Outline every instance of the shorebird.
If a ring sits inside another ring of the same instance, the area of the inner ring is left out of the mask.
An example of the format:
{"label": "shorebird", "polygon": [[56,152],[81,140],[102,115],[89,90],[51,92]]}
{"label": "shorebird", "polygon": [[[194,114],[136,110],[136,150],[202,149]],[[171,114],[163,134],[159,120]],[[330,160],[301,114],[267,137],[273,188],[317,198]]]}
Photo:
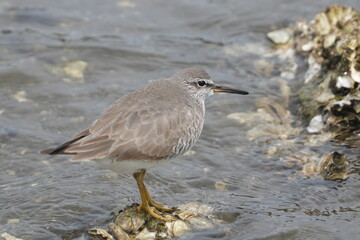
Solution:
{"label": "shorebird", "polygon": [[247,95],[248,92],[217,85],[212,80],[207,72],[200,68],[194,67],[182,70],[167,78],[163,78],[152,82],[146,86],[135,91],[127,94],[113,103],[90,126],[64,143],[57,147],[41,151],[42,154],[59,155],[74,155],[69,159],[73,161],[94,160],[110,170],[119,173],[132,173],[137,182],[141,198],[141,203],[137,209],[147,211],[152,217],[165,221],[171,221],[162,214],[173,210],[169,206],[154,201],[145,186],[144,179],[147,169],[163,164],[189,150],[195,143],[202,132],[205,113],[205,99],[214,93],[221,92]]}

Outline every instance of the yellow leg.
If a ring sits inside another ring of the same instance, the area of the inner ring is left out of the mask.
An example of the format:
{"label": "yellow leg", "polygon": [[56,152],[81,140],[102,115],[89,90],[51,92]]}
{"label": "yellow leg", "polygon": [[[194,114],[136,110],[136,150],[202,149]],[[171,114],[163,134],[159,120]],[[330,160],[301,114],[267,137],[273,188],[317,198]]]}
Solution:
{"label": "yellow leg", "polygon": [[166,205],[158,202],[154,201],[144,185],[144,189],[146,197],[148,201],[149,205],[155,207],[157,210],[165,212],[169,212],[173,211],[173,209]]}
{"label": "yellow leg", "polygon": [[150,195],[145,186],[144,181],[144,177],[146,173],[146,169],[145,171],[144,169],[139,172],[133,174],[134,178],[136,179],[140,194],[141,199],[141,203],[139,207],[138,206],[138,210],[143,210],[147,212],[153,217],[157,219],[169,222],[170,220],[163,217],[158,214],[161,214],[161,211],[171,211],[172,209],[163,204],[153,201]]}

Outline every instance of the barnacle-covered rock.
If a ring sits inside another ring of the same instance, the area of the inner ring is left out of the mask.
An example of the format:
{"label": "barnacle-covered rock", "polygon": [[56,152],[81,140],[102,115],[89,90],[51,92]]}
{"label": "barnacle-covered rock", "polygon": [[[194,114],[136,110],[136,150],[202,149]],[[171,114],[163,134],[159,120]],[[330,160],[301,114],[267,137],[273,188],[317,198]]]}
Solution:
{"label": "barnacle-covered rock", "polygon": [[323,177],[324,179],[329,180],[346,180],[350,171],[347,167],[349,163],[346,158],[346,155],[336,152],[331,152],[323,157],[320,161],[316,162],[312,161],[304,165],[303,169],[303,173],[308,176],[315,175],[319,175]]}
{"label": "barnacle-covered rock", "polygon": [[[289,167],[302,167],[305,174],[318,176],[328,180],[345,180],[349,174],[355,172],[350,170],[344,155],[332,152],[323,157],[311,148],[315,146],[321,146],[331,141],[336,141],[347,146],[355,147],[360,145],[360,94],[359,90],[360,76],[360,12],[353,8],[334,5],[316,15],[313,21],[301,20],[286,28],[270,32],[267,36],[274,44],[274,54],[268,54],[271,58],[257,61],[256,71],[269,78],[268,82],[274,89],[277,85],[281,96],[273,96],[262,101],[258,99],[257,112],[253,113],[235,113],[227,116],[250,128],[247,132],[247,140],[256,142],[270,158],[278,157]],[[294,83],[290,81],[302,76],[297,72],[299,55],[305,58],[308,67],[303,77],[304,83],[300,88],[294,88]],[[262,67],[274,57],[279,60],[278,64],[268,68]],[[292,115],[299,112],[304,116],[300,119],[308,126],[302,129],[302,124]],[[280,71],[278,84],[271,75]],[[309,134],[305,137],[298,137],[305,129]],[[296,96],[296,105],[292,105],[294,99],[289,95]],[[296,111],[293,106],[300,106],[300,111]],[[291,89],[295,91],[291,95]]]}
{"label": "barnacle-covered rock", "polygon": [[88,239],[115,240],[123,240],[138,239],[140,240],[165,239],[177,237],[191,230],[203,230],[212,228],[214,223],[211,220],[210,216],[212,212],[212,208],[206,205],[200,205],[193,203],[188,203],[179,206],[171,215],[174,221],[166,222],[151,217],[151,216],[143,211],[137,211],[137,203],[119,212],[119,214],[115,217],[114,222],[109,225],[107,230],[99,228],[92,228],[87,233]]}
{"label": "barnacle-covered rock", "polygon": [[294,128],[292,124],[294,120],[290,112],[283,106],[279,104],[268,98],[258,99],[256,104],[258,108],[257,108],[256,112],[252,112],[234,113],[228,115],[227,117],[235,120],[242,124],[246,125],[250,128],[247,132],[246,136],[249,141],[253,141],[260,138],[265,138],[269,144],[269,140],[285,140],[297,135],[301,132],[301,128]]}
{"label": "barnacle-covered rock", "polygon": [[[308,63],[309,67],[305,77],[305,83],[298,93],[301,106],[301,111],[308,123],[314,123],[321,118],[322,122],[317,122],[317,128],[310,124],[309,128],[310,132],[331,131],[335,133],[335,141],[345,142],[349,138],[354,139],[357,135],[360,129],[360,93],[359,89],[360,77],[360,12],[350,7],[342,7],[334,4],[325,10],[327,11],[317,14],[313,21],[307,22],[303,20],[298,22],[294,30],[294,46],[297,52],[308,57]],[[320,125],[323,129],[317,129]]]}
{"label": "barnacle-covered rock", "polygon": [[106,230],[99,228],[92,228],[87,231],[88,238],[91,240],[114,240],[114,239]]}

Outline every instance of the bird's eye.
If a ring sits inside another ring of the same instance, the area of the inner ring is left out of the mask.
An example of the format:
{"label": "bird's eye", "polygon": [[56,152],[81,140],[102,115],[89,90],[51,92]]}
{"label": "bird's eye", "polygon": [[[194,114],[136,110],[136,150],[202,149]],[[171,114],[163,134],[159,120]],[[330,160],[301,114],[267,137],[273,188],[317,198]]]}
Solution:
{"label": "bird's eye", "polygon": [[206,85],[206,82],[204,80],[200,80],[197,82],[198,86],[202,86],[201,87]]}

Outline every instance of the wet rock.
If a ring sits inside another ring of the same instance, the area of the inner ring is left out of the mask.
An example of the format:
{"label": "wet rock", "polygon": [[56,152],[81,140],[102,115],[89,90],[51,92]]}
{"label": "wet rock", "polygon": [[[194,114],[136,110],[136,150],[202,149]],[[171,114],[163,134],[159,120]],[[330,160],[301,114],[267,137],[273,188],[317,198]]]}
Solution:
{"label": "wet rock", "polygon": [[262,75],[267,77],[270,76],[273,71],[274,67],[274,63],[270,61],[263,59],[261,59],[254,62],[254,68],[256,72]]}
{"label": "wet rock", "polygon": [[12,97],[19,102],[31,102],[31,100],[26,97],[26,92],[22,90],[20,91],[19,91],[14,94],[13,95]]}
{"label": "wet rock", "polygon": [[142,240],[165,239],[177,237],[193,229],[202,230],[212,228],[213,224],[210,219],[212,208],[206,205],[200,205],[193,203],[187,203],[179,206],[175,211],[166,215],[174,221],[166,222],[151,217],[151,216],[143,211],[137,211],[137,204],[135,204],[122,210],[115,218],[113,223],[109,224],[108,230],[97,228],[90,229],[87,234],[90,239],[101,239],[108,240],[112,239],[119,240],[137,239]]}
{"label": "wet rock", "polygon": [[334,5],[315,16],[315,21],[309,22],[303,21],[297,25],[294,31],[296,49],[302,49],[302,45],[311,43],[314,47],[307,53],[309,65],[308,73],[305,78],[305,85],[299,90],[299,97],[302,107],[301,111],[308,121],[318,119],[321,114],[324,126],[322,129],[336,133],[335,140],[340,141],[344,141],[358,130],[360,130],[360,117],[357,112],[360,108],[360,92],[358,87],[360,64],[359,60],[360,46],[360,40],[359,36],[360,28],[360,12],[353,8]]}
{"label": "wet rock", "polygon": [[[5,171],[8,175],[13,176],[17,175],[16,174],[16,172],[12,170],[7,170]],[[9,223],[9,220],[8,221]]]}
{"label": "wet rock", "polygon": [[88,239],[93,240],[114,240],[114,239],[106,230],[99,228],[93,228],[87,231],[87,233]]}
{"label": "wet rock", "polygon": [[0,240],[21,240],[23,239],[17,238],[5,232],[0,235]]}
{"label": "wet rock", "polygon": [[320,64],[316,62],[315,57],[314,59],[311,55],[308,59],[308,68],[306,74],[305,72],[305,76],[304,80],[305,84],[309,82],[319,76],[321,68],[321,66]]}
{"label": "wet rock", "polygon": [[202,216],[207,217],[211,215],[213,211],[213,208],[208,205],[203,204],[189,203],[185,203],[180,205],[179,204],[178,209],[181,211],[174,213],[178,216],[183,220],[189,219],[192,216]]}
{"label": "wet rock", "polygon": [[308,128],[307,126],[307,131],[310,133],[318,133],[323,129],[324,125],[322,118],[322,116],[320,115],[316,115],[316,116],[312,118],[310,122]]}
{"label": "wet rock", "polygon": [[75,61],[67,63],[65,67],[64,68],[64,73],[73,78],[82,79],[84,78],[84,72],[88,64],[86,63],[88,62],[80,61]]}
{"label": "wet rock", "polygon": [[189,218],[188,221],[191,227],[196,230],[204,230],[213,228],[213,224],[209,221],[203,218],[197,217],[191,217],[193,218]]}
{"label": "wet rock", "polygon": [[[294,128],[292,125],[294,119],[290,112],[283,106],[267,98],[264,98],[257,101],[258,108],[256,112],[252,112],[234,113],[228,115],[227,117],[235,120],[250,127],[246,134],[248,140],[253,141],[262,137],[265,137],[265,139],[277,139],[284,140],[288,138],[293,135],[298,135],[302,129],[298,128]],[[286,100],[283,102],[287,102]]]}
{"label": "wet rock", "polygon": [[136,4],[130,1],[119,1],[117,4],[118,7],[123,8],[135,8],[136,6]]}
{"label": "wet rock", "polygon": [[275,155],[278,150],[276,146],[272,146],[268,148],[266,152],[268,155]]}
{"label": "wet rock", "polygon": [[19,223],[20,221],[21,220],[17,218],[13,218],[11,219],[7,219],[7,223]]}
{"label": "wet rock", "polygon": [[137,212],[136,208],[138,207],[135,204],[131,207],[126,209],[118,214],[118,215],[115,219],[114,223],[118,226],[125,231],[129,232],[132,231],[138,231],[144,224],[146,219],[145,212],[141,211],[142,212]]}
{"label": "wet rock", "polygon": [[[328,180],[346,179],[349,172],[345,169],[346,164],[339,164],[337,154],[331,154],[327,157],[322,158],[312,147],[327,144],[331,141],[340,141],[344,140],[353,147],[360,145],[360,93],[358,89],[360,78],[360,59],[359,32],[360,16],[359,11],[351,8],[334,5],[330,7],[324,12],[317,15],[313,21],[300,20],[292,27],[271,32],[267,36],[276,44],[271,53],[262,54],[263,58],[254,62],[254,69],[259,74],[269,77],[267,83],[272,89],[276,89],[277,96],[258,98],[256,104],[256,111],[229,114],[227,117],[248,128],[246,135],[247,140],[256,143],[270,159],[279,158],[286,166],[304,170],[309,174],[320,176]],[[291,81],[298,78],[297,71],[298,67],[297,54],[307,58],[308,68],[304,77],[304,85],[292,93]],[[294,110],[294,95],[298,98],[301,107],[300,111],[289,111],[289,106]],[[242,47],[227,48],[228,54],[237,57],[231,50],[245,51]],[[291,114],[299,112],[304,116],[303,122]],[[310,134],[303,138],[298,136],[305,130]],[[276,59],[276,64],[271,63]],[[271,75],[279,74],[275,77]]]}
{"label": "wet rock", "polygon": [[63,66],[60,66],[50,67],[50,70],[53,74],[58,75],[63,77],[63,81],[70,83],[84,83],[84,73],[88,65],[88,63],[84,61],[80,60],[70,62],[66,59],[63,59],[64,63],[65,62]]}
{"label": "wet rock", "polygon": [[[145,240],[149,240],[156,239],[156,233],[155,231],[151,232],[146,228],[145,227],[142,231],[137,234],[135,238],[138,239]],[[159,235],[163,237],[167,237],[165,236],[163,236],[163,232],[160,232]]]}
{"label": "wet rock", "polygon": [[312,147],[316,146],[316,147],[324,145],[324,143],[331,141],[331,140],[334,136],[333,133],[325,132],[321,132],[321,134],[313,134],[308,136],[304,143],[307,146],[312,146]]}
{"label": "wet rock", "polygon": [[285,30],[274,30],[276,31],[269,32],[267,35],[267,36],[273,43],[278,44],[284,44],[288,43],[291,38],[289,32]]}
{"label": "wet rock", "polygon": [[[304,84],[297,92],[299,102],[301,106],[300,111],[304,118],[305,124],[309,125],[307,129],[309,133],[317,133],[329,131],[335,133],[333,140],[352,147],[360,145],[360,90],[359,86],[360,80],[360,12],[354,8],[335,5],[329,7],[323,12],[316,15],[312,21],[301,20],[296,22],[295,26],[273,31],[267,35],[283,36],[283,41],[287,40],[292,45],[295,52],[307,58],[308,68],[304,77]],[[285,79],[289,80],[293,77],[287,74],[286,71],[282,71],[281,76]],[[285,39],[286,32],[291,39]],[[277,46],[281,41],[275,41],[274,42]]]}
{"label": "wet rock", "polygon": [[190,226],[188,224],[181,220],[176,220],[172,222],[166,224],[168,229],[167,234],[166,236],[175,237],[177,237],[190,230]]}
{"label": "wet rock", "polygon": [[216,190],[220,191],[224,191],[229,190],[226,188],[228,188],[226,183],[220,181],[216,181],[214,185]]}
{"label": "wet rock", "polygon": [[115,239],[127,240],[131,240],[131,239],[127,233],[119,226],[113,223],[112,223],[107,227],[109,228],[109,233],[110,231],[111,235],[113,235]]}
{"label": "wet rock", "polygon": [[335,87],[339,89],[344,88],[350,89],[353,88],[354,84],[354,80],[351,77],[347,76],[339,76],[336,81],[336,83]]}
{"label": "wet rock", "polygon": [[309,52],[314,49],[315,45],[315,44],[311,42],[307,42],[309,43],[304,44],[301,46],[301,50],[304,52]]}
{"label": "wet rock", "polygon": [[268,53],[268,49],[263,45],[259,43],[248,43],[246,44],[233,44],[224,46],[223,50],[224,54],[230,57],[238,58],[246,54],[263,55],[267,53]]}
{"label": "wet rock", "polygon": [[346,180],[350,171],[347,167],[349,163],[346,158],[346,155],[336,152],[331,152],[323,157],[320,161],[316,162],[310,162],[304,165],[303,169],[303,173],[308,176],[315,175],[320,176],[326,180]]}

